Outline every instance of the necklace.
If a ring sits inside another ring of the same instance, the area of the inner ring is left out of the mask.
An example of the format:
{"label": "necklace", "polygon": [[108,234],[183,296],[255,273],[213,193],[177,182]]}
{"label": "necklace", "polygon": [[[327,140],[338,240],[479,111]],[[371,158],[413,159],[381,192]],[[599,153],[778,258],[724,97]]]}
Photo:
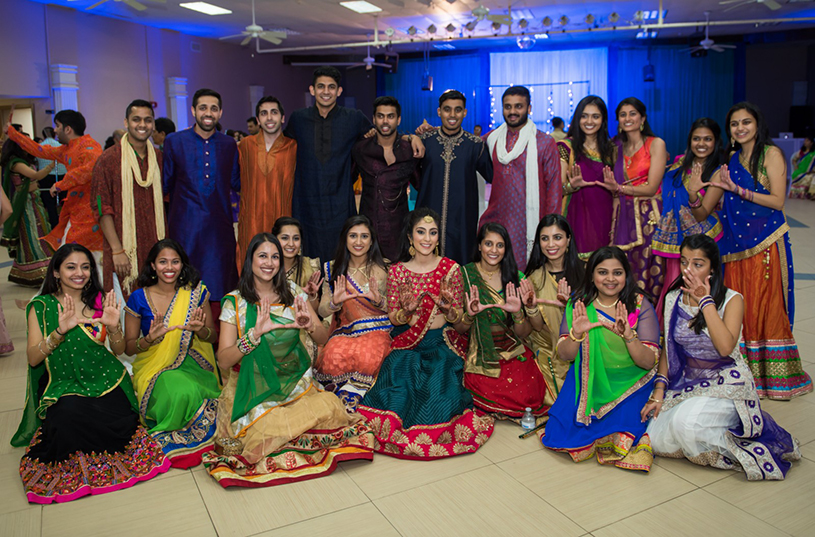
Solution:
{"label": "necklace", "polygon": [[616,306],[619,302],[619,297],[610,305],[605,304],[600,301],[599,298],[595,298],[595,302],[601,306],[605,308],[612,308]]}
{"label": "necklace", "polygon": [[477,263],[477,267],[479,271],[480,272],[488,278],[491,278],[500,271],[500,267],[492,271],[488,271],[488,270],[482,268],[481,263]]}

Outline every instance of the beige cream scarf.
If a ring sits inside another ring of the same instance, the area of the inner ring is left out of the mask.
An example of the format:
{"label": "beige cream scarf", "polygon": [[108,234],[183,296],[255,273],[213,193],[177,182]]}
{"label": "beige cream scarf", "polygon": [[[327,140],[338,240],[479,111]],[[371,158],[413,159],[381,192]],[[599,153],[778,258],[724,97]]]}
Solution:
{"label": "beige cream scarf", "polygon": [[137,251],[137,233],[135,213],[135,205],[133,193],[133,178],[140,187],[148,188],[152,186],[157,235],[158,240],[164,239],[165,222],[164,217],[163,194],[160,173],[157,162],[156,151],[151,143],[146,143],[148,164],[147,179],[143,178],[136,153],[131,147],[126,132],[121,141],[122,152],[121,165],[122,195],[122,246],[130,261],[131,267],[130,274],[124,275],[119,275],[121,285],[124,292],[129,294],[132,285],[137,279],[139,271]]}

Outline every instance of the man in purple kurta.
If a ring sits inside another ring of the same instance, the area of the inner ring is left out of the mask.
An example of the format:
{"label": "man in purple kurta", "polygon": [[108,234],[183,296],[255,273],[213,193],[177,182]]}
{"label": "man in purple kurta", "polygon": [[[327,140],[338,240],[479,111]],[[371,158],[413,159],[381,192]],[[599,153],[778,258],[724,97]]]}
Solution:
{"label": "man in purple kurta", "polygon": [[[485,136],[493,165],[492,188],[488,208],[480,218],[479,226],[489,222],[498,222],[508,229],[519,269],[524,270],[531,247],[535,240],[534,233],[540,219],[547,214],[561,212],[562,187],[560,176],[560,163],[556,143],[552,137],[536,129],[529,116],[531,110],[529,90],[521,86],[513,86],[505,91],[502,98],[502,106],[505,123]],[[527,180],[534,176],[533,182]]]}
{"label": "man in purple kurta", "polygon": [[240,191],[240,170],[237,144],[232,138],[216,131],[216,125],[221,116],[221,97],[214,90],[202,89],[194,94],[192,110],[195,120],[194,127],[167,136],[164,145],[163,177],[164,191],[170,198],[168,221],[168,237],[178,241],[189,256],[190,263],[200,271],[202,279],[209,289],[211,300],[217,312],[221,298],[236,287],[238,277],[235,259],[236,245],[230,196],[230,191]]}
{"label": "man in purple kurta", "polygon": [[409,211],[407,191],[408,183],[416,185],[418,160],[414,156],[410,142],[396,135],[401,119],[401,106],[395,98],[384,96],[374,100],[373,123],[377,136],[361,140],[354,145],[352,152],[353,161],[362,178],[362,192],[360,204],[360,213],[368,217],[374,226],[382,252],[385,258],[395,262],[398,256],[403,220]]}

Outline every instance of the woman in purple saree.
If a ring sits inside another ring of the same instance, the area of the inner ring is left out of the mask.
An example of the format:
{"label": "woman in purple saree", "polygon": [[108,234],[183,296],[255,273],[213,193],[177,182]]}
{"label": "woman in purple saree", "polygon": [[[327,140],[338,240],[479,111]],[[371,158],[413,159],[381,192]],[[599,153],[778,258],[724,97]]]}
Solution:
{"label": "woman in purple saree", "polygon": [[797,441],[762,410],[752,374],[738,347],[745,307],[742,295],[725,287],[718,248],[714,239],[702,234],[687,236],[681,246],[681,274],[672,285],[665,303],[665,351],[660,361],[654,391],[641,412],[644,421],[653,416],[647,430],[655,454],[663,457],[686,458],[695,464],[744,471],[748,480],[783,480],[793,461],[801,458]]}
{"label": "woman in purple saree", "polygon": [[579,102],[571,122],[567,139],[557,142],[561,163],[561,176],[564,186],[563,214],[571,226],[579,257],[584,260],[589,258],[594,251],[610,244],[615,203],[615,197],[604,185],[604,174],[621,185],[625,182],[621,149],[608,137],[608,112],[604,101],[596,96],[587,96]]}

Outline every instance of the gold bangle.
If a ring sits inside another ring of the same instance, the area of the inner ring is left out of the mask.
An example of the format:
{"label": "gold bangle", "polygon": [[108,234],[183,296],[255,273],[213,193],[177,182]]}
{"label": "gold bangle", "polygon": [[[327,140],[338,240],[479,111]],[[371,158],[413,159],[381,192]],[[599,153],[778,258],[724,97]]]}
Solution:
{"label": "gold bangle", "polygon": [[636,331],[637,330],[632,329],[633,334],[631,338],[626,338],[622,336],[626,344],[628,344],[638,339],[638,335]]}
{"label": "gold bangle", "polygon": [[44,339],[39,342],[37,347],[39,351],[43,354],[44,357],[46,357],[50,356],[51,352],[45,353],[47,352],[43,351],[41,346],[42,344],[45,340]]}
{"label": "gold bangle", "polygon": [[531,317],[537,315],[535,314],[540,314],[540,312],[539,308],[535,307],[534,308],[524,307],[527,317]]}
{"label": "gold bangle", "polygon": [[408,323],[408,321],[405,311],[404,313],[404,309],[399,309],[394,316],[394,318],[398,324],[403,325]]}
{"label": "gold bangle", "polygon": [[206,336],[202,338],[201,336],[196,333],[196,336],[200,339],[206,341],[208,341],[212,334],[212,329],[207,326],[205,326],[201,329],[205,329],[207,330],[207,334]]}
{"label": "gold bangle", "polygon": [[141,341],[145,339],[145,337],[143,336],[139,336],[136,341],[135,348],[136,346],[137,351],[145,352],[147,349],[142,348],[141,345]]}
{"label": "gold bangle", "polygon": [[467,325],[471,325],[474,324],[474,320],[467,312],[463,312],[462,318],[462,322]]}
{"label": "gold bangle", "polygon": [[577,342],[581,342],[585,340],[587,336],[587,333],[584,333],[583,337],[578,339],[574,334],[573,329],[574,328],[570,328],[569,333],[569,338],[573,341]]}
{"label": "gold bangle", "polygon": [[521,324],[525,322],[527,318],[526,317],[522,312],[513,312],[512,315],[513,322],[516,324]]}
{"label": "gold bangle", "polygon": [[[460,321],[463,314],[463,312],[457,312],[457,311],[454,307],[450,307],[452,308],[448,311],[448,314],[444,316],[445,320],[449,323],[451,324],[455,324]],[[453,318],[454,319],[449,318],[450,313],[454,313]]]}

